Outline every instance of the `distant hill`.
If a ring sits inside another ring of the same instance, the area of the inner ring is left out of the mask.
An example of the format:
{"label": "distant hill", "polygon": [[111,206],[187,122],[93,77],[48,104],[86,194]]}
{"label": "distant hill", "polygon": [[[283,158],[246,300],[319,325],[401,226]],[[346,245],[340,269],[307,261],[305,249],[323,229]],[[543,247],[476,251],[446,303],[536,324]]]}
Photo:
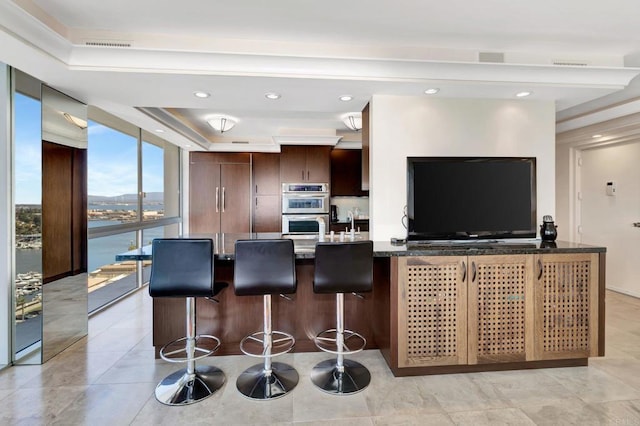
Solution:
{"label": "distant hill", "polygon": [[[137,194],[122,194],[124,195],[112,196],[106,196],[88,195],[88,204],[102,204],[137,203]],[[163,192],[147,192],[146,194],[145,201],[150,202],[156,202],[163,203]]]}

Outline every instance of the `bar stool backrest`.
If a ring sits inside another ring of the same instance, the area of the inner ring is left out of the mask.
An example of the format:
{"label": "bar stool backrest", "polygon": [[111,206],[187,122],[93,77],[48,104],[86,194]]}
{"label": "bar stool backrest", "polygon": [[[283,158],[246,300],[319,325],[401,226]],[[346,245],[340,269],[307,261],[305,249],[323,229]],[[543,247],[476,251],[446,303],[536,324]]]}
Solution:
{"label": "bar stool backrest", "polygon": [[315,252],[314,293],[333,293],[368,292],[372,290],[373,274],[373,241],[355,241],[342,243],[320,242],[316,244]]}
{"label": "bar stool backrest", "polygon": [[237,240],[235,246],[234,287],[235,294],[239,296],[274,294],[288,294],[295,293],[297,285],[295,271],[295,258],[293,241],[289,239],[275,239],[271,240]]}
{"label": "bar stool backrest", "polygon": [[216,294],[214,279],[213,241],[209,239],[196,239],[165,238],[161,239],[154,239],[152,243],[152,258],[151,275],[149,285],[149,294],[153,297],[212,297]]}

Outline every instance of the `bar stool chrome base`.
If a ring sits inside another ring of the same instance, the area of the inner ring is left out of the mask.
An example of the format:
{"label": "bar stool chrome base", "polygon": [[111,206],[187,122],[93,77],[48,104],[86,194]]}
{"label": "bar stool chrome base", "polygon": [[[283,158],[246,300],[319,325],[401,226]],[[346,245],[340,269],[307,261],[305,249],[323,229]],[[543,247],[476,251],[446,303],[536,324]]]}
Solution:
{"label": "bar stool chrome base", "polygon": [[274,361],[271,365],[271,371],[269,374],[265,369],[263,364],[258,364],[251,367],[244,371],[238,378],[236,382],[237,389],[246,397],[256,400],[267,400],[276,399],[286,395],[290,391],[298,384],[299,378],[298,372],[291,366],[287,364]]}
{"label": "bar stool chrome base", "polygon": [[195,374],[189,374],[186,368],[177,371],[164,378],[157,386],[155,392],[156,399],[163,404],[172,406],[187,405],[197,402],[210,396],[223,386],[225,379],[224,373],[216,367],[204,365],[195,366]]}
{"label": "bar stool chrome base", "polygon": [[329,359],[318,363],[312,370],[310,374],[311,381],[321,390],[327,393],[343,395],[344,394],[353,394],[364,390],[370,383],[371,375],[368,369],[358,362],[348,359],[343,359],[343,372],[338,369],[337,362],[333,359]]}

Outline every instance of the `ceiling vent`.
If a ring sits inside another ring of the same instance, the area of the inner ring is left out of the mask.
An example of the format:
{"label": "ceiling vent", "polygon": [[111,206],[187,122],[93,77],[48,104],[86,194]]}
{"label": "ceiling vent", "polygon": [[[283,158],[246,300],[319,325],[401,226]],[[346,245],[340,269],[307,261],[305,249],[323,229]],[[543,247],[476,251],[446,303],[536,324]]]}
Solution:
{"label": "ceiling vent", "polygon": [[484,63],[504,63],[504,53],[496,52],[479,52],[479,56],[478,58],[479,62]]}
{"label": "ceiling vent", "polygon": [[585,67],[589,65],[588,62],[575,60],[553,60],[552,63],[553,65],[564,66],[578,66]]}
{"label": "ceiling vent", "polygon": [[132,43],[128,41],[116,40],[87,40],[84,42],[85,46],[96,47],[119,48],[128,48],[132,47]]}
{"label": "ceiling vent", "polygon": [[247,141],[232,141],[233,144],[248,144],[251,142]]}

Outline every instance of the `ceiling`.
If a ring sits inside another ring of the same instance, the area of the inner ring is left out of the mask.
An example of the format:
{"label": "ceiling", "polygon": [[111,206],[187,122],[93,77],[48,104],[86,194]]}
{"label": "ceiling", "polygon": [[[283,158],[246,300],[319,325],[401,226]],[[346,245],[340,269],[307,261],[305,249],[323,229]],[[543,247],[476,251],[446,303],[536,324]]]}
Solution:
{"label": "ceiling", "polygon": [[[636,65],[640,65],[640,2],[580,0],[517,2],[510,0],[451,0],[447,2],[428,0],[365,0],[308,2],[299,0],[245,0],[240,2],[201,0],[176,2],[105,0],[98,2],[82,0],[7,0],[0,2],[0,59],[68,94],[153,132],[162,131],[162,137],[187,149],[278,151],[277,136],[287,135],[289,143],[314,142],[313,136],[333,134],[343,141],[357,141],[360,136],[343,125],[341,118],[347,112],[360,111],[374,95],[421,96],[437,98],[473,98],[516,99],[514,94],[526,90],[534,93],[520,102],[554,101],[558,118],[566,130],[598,120],[593,113],[611,105],[639,105],[640,87]],[[207,117],[223,113],[238,120],[235,127],[222,135],[205,124]],[[271,91],[282,95],[275,102],[263,96]],[[203,100],[193,95],[198,90],[211,95]],[[427,88],[439,88],[436,95],[423,94]],[[347,94],[354,98],[346,103],[338,98]]]}

